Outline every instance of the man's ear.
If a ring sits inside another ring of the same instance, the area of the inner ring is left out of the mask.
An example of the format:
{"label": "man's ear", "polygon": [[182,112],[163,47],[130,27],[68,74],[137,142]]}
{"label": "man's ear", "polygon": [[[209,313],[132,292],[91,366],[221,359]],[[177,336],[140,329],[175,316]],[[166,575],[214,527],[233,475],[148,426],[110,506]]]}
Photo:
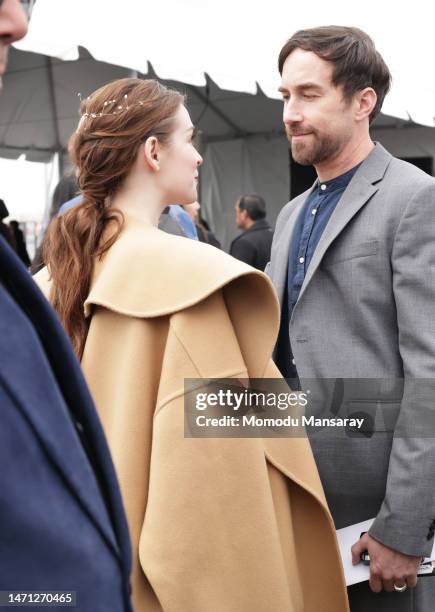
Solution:
{"label": "man's ear", "polygon": [[373,88],[367,87],[359,92],[357,92],[355,100],[356,102],[356,106],[355,119],[360,122],[366,118],[369,118],[376,104],[377,100],[377,95]]}
{"label": "man's ear", "polygon": [[160,171],[160,164],[161,148],[157,138],[154,136],[149,136],[143,145],[143,148],[145,161],[148,165],[150,169],[156,172]]}
{"label": "man's ear", "polygon": [[243,222],[245,222],[249,220],[249,215],[247,211],[247,210],[244,209],[240,211],[241,213],[241,217]]}

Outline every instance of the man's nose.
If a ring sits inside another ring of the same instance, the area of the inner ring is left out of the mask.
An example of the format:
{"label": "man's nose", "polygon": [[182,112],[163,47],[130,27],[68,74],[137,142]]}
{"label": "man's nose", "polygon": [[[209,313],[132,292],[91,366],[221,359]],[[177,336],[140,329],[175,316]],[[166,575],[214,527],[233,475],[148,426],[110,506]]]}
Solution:
{"label": "man's nose", "polygon": [[283,114],[283,121],[285,125],[289,125],[293,123],[301,123],[303,120],[303,115],[300,108],[297,103],[291,100],[287,100],[289,101],[284,105]]}
{"label": "man's nose", "polygon": [[27,18],[19,0],[3,0],[0,10],[0,37],[5,44],[10,44],[24,37],[27,32],[28,26]]}

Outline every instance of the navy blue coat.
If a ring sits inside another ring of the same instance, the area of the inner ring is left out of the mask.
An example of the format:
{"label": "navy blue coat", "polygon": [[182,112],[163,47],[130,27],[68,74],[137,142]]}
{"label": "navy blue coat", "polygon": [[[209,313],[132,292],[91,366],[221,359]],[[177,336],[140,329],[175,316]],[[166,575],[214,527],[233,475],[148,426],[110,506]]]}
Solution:
{"label": "navy blue coat", "polygon": [[105,438],[77,360],[54,312],[34,283],[31,277],[4,240],[0,238],[0,573],[0,591],[76,591],[76,609],[81,612],[131,612],[129,579],[131,558],[129,536],[119,490]]}

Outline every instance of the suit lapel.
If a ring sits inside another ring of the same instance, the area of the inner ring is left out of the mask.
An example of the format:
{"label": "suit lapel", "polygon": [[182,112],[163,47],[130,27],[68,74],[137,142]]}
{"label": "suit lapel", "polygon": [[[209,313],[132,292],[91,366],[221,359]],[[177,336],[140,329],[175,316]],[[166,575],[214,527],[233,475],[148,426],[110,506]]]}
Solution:
{"label": "suit lapel", "polygon": [[359,210],[364,206],[380,188],[376,185],[383,177],[392,157],[380,144],[376,143],[375,147],[355,174],[332,214],[316,248],[304,279],[298,299],[298,304],[321,262],[326,252],[333,242]]}

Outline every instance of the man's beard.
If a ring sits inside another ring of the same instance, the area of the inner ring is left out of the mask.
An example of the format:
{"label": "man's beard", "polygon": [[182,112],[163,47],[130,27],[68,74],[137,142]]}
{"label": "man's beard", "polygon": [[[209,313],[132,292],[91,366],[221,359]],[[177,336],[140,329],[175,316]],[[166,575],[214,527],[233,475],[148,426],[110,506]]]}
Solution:
{"label": "man's beard", "polygon": [[343,138],[335,137],[331,135],[320,135],[317,131],[310,129],[310,135],[306,138],[311,140],[311,142],[292,142],[292,136],[302,133],[295,130],[291,130],[287,128],[287,136],[290,142],[293,160],[302,165],[316,165],[334,157],[343,147]]}

